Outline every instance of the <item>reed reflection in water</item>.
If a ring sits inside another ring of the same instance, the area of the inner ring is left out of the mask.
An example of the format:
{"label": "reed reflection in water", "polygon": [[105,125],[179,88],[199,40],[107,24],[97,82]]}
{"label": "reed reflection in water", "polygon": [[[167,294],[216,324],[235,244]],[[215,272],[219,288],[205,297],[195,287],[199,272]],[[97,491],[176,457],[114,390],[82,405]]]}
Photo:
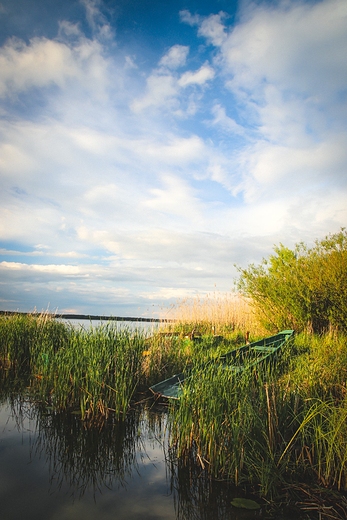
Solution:
{"label": "reed reflection in water", "polygon": [[52,414],[17,397],[9,399],[6,405],[2,404],[0,412],[0,499],[2,520],[35,519],[47,519],[73,520],[82,518],[106,520],[111,519],[176,519],[174,506],[166,473],[166,463],[164,454],[166,413],[154,414],[149,409],[139,408],[130,412],[124,422],[110,422],[101,429],[85,428],[78,416],[63,414]]}
{"label": "reed reflection in water", "polygon": [[101,428],[86,428],[78,415],[55,413],[29,402],[24,397],[12,396],[0,400],[0,488],[1,520],[17,520],[22,517],[28,520],[74,520],[79,519],[120,520],[248,520],[259,517],[259,513],[235,510],[230,504],[234,495],[227,483],[212,482],[204,477],[200,468],[195,464],[182,464],[170,459],[170,451],[168,447],[167,409],[163,407],[138,406],[129,413],[123,422],[110,421]]}

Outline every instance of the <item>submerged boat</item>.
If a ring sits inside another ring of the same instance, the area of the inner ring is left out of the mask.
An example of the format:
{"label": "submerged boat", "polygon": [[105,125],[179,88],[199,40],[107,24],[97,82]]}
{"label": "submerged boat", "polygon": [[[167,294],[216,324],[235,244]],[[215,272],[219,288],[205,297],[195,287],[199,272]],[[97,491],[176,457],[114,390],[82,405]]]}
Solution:
{"label": "submerged boat", "polygon": [[[231,351],[209,362],[218,362],[223,366],[238,373],[246,369],[254,366],[265,361],[274,359],[282,347],[294,334],[294,330],[283,330],[277,334],[245,345]],[[150,387],[150,389],[156,396],[171,399],[179,399],[182,392],[182,386],[184,382],[191,375],[183,373],[173,375],[173,376]]]}

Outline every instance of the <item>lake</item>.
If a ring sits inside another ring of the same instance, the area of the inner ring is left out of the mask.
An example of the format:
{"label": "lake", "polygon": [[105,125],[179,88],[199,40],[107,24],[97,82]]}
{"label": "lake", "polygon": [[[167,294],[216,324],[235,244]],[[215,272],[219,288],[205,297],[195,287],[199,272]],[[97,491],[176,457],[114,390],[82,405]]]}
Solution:
{"label": "lake", "polygon": [[61,319],[57,317],[56,319],[65,323],[71,324],[73,327],[78,328],[83,327],[84,329],[95,328],[99,326],[108,324],[114,326],[115,326],[119,329],[124,329],[124,328],[133,330],[137,329],[146,333],[150,335],[158,330],[163,324],[159,322],[151,321],[149,318],[148,321],[130,320],[123,320],[125,321],[119,319],[115,320],[109,319],[109,320],[81,318],[75,319],[74,318],[70,319],[66,318]]}

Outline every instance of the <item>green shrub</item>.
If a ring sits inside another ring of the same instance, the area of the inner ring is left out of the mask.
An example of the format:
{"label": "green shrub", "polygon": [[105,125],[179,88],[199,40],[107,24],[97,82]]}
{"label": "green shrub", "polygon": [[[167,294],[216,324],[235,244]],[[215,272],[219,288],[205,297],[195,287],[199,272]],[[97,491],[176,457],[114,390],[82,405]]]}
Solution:
{"label": "green shrub", "polygon": [[331,329],[347,331],[347,232],[343,229],[338,233],[327,236],[324,240],[316,241],[315,246],[308,249],[302,242],[292,250],[282,245],[274,248],[275,253],[267,259],[263,259],[260,265],[251,264],[248,268],[244,269],[239,268],[240,276],[238,284],[239,288],[243,294],[252,299],[260,323],[268,330],[280,330],[286,328],[291,328],[297,331],[323,332]]}

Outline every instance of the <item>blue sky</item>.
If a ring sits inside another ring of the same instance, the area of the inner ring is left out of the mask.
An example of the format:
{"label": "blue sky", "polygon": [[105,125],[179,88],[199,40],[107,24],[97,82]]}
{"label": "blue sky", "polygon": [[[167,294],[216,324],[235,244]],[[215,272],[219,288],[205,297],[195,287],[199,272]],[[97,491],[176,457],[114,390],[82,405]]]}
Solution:
{"label": "blue sky", "polygon": [[267,257],[280,242],[290,247],[301,241],[309,244],[347,225],[347,4],[345,0],[297,1],[249,1],[59,0],[0,0],[0,289],[0,308],[6,310],[44,310],[130,316],[158,315],[179,299],[232,290],[237,276],[236,264],[243,267]]}

